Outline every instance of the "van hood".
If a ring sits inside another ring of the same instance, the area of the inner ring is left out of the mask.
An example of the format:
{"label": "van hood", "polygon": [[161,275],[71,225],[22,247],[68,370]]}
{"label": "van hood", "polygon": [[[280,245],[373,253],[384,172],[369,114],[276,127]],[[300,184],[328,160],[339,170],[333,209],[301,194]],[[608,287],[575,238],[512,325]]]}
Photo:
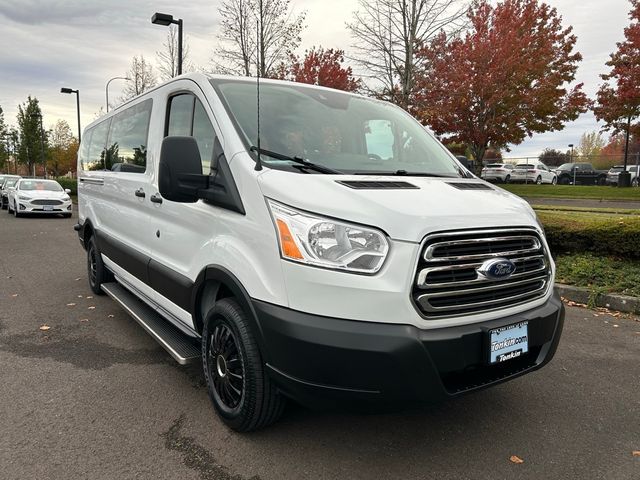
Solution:
{"label": "van hood", "polygon": [[[438,231],[473,228],[538,226],[535,214],[526,201],[500,188],[477,179],[349,175],[300,174],[271,169],[259,175],[259,184],[264,196],[295,208],[346,221],[375,227],[387,233],[392,239],[418,243],[428,234]],[[339,183],[344,181],[406,182],[418,188],[404,189],[354,189]],[[476,183],[489,186],[489,189],[458,189],[451,183],[462,184]]]}

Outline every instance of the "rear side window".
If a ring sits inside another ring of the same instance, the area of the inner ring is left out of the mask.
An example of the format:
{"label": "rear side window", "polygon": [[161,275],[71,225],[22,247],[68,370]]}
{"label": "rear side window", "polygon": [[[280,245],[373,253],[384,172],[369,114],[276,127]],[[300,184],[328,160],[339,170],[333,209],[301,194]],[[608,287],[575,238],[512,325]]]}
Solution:
{"label": "rear side window", "polygon": [[105,160],[105,169],[117,172],[144,173],[146,169],[147,147],[149,124],[153,100],[149,99],[130,107],[114,116],[112,120]]}
{"label": "rear side window", "polygon": [[105,152],[105,148],[109,127],[110,119],[91,128],[85,135],[85,141],[81,150],[81,160],[83,171],[104,170]]}
{"label": "rear side window", "polygon": [[208,174],[215,165],[212,165],[213,157],[213,148],[216,136],[213,127],[201,102],[192,94],[185,93],[173,96],[169,100],[166,133],[167,136],[193,136],[197,142],[201,158],[203,173]]}

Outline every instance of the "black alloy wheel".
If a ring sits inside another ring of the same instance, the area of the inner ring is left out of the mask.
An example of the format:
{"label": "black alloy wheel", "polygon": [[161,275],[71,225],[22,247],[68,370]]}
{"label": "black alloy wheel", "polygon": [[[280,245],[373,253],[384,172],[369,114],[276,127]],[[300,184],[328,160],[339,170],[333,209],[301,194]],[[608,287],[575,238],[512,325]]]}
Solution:
{"label": "black alloy wheel", "polygon": [[234,334],[229,326],[219,323],[210,334],[208,339],[209,345],[207,360],[212,382],[214,386],[214,391],[220,402],[231,411],[239,405],[244,395],[244,387],[245,373],[240,351]]}

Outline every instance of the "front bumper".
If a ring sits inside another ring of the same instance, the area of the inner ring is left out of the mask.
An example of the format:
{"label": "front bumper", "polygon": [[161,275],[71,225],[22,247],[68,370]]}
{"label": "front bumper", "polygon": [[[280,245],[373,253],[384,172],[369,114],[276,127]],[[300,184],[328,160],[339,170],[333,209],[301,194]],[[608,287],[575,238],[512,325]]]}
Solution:
{"label": "front bumper", "polygon": [[[270,373],[284,394],[310,407],[323,407],[370,404],[395,405],[421,404],[439,401],[496,384],[537,369],[549,362],[555,353],[561,335],[564,318],[564,307],[558,295],[554,294],[545,305],[518,314],[490,321],[440,329],[422,330],[410,325],[384,324],[337,319],[308,314],[254,300],[253,304],[264,343],[268,348],[265,355]],[[519,358],[491,366],[486,363],[486,336],[489,329],[524,321],[529,321],[529,352]]]}
{"label": "front bumper", "polygon": [[28,213],[51,214],[56,214],[71,213],[73,208],[71,200],[67,201],[57,205],[44,205],[34,204],[29,201],[18,200],[18,212],[22,214]]}

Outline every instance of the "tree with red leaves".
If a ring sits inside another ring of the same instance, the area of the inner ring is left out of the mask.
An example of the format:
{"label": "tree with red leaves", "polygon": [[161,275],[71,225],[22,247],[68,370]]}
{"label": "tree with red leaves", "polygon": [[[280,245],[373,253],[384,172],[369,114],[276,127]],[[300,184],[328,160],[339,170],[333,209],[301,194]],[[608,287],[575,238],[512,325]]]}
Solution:
{"label": "tree with red leaves", "polygon": [[449,38],[443,32],[429,44],[421,47],[418,54],[425,59],[424,67],[418,74],[418,93],[415,98],[412,112],[437,133],[467,144],[478,163],[482,160],[488,147],[503,148],[510,143],[518,144],[534,133],[563,129],[565,122],[573,120],[588,108],[589,103],[580,83],[568,90],[566,85],[574,80],[581,54],[573,51],[576,41],[571,27],[564,28],[555,9],[535,0],[504,0],[493,7],[488,0],[479,0],[471,7],[468,14],[471,27],[464,36]]}
{"label": "tree with red leaves", "polygon": [[297,82],[323,86],[348,91],[357,91],[361,85],[361,81],[353,76],[352,68],[344,66],[344,50],[325,49],[314,47],[306,51],[303,60],[291,53],[288,64],[281,64],[276,74],[277,78],[289,80]]}
{"label": "tree with red leaves", "polygon": [[[604,129],[611,130],[615,133],[626,131],[625,151],[625,167],[627,163],[629,150],[629,139],[632,128],[632,121],[640,116],[640,0],[631,0],[632,9],[630,13],[631,23],[624,31],[626,41],[617,43],[617,51],[610,55],[610,59],[606,64],[613,69],[609,73],[601,76],[605,82],[597,93],[597,103],[593,110],[597,119],[605,122]],[[610,85],[608,81],[615,81],[615,87]]]}

